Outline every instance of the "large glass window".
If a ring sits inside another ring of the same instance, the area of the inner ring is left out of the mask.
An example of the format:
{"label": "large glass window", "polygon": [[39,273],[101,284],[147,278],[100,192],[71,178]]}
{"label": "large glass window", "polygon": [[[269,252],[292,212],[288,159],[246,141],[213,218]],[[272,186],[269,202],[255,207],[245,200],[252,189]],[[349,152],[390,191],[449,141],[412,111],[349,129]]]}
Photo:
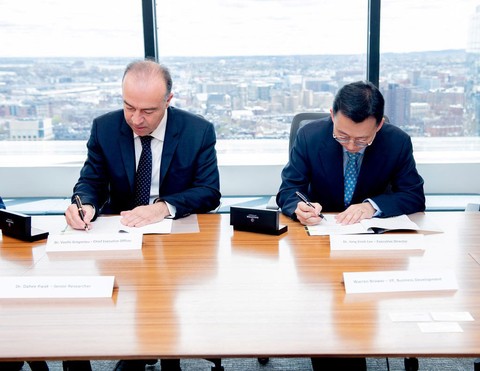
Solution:
{"label": "large glass window", "polygon": [[[237,139],[286,139],[292,116],[300,111],[323,111],[330,108],[333,96],[344,83],[365,78],[367,15],[368,1],[223,1],[209,0],[200,2],[181,0],[172,4],[160,0],[157,7],[159,51],[160,58],[172,67],[176,81],[177,105],[201,113],[216,124],[218,137],[228,143],[223,149],[239,145]],[[480,47],[479,0],[428,0],[424,1],[384,0],[381,5],[381,46],[380,87],[386,98],[386,112],[393,124],[401,127],[413,136],[416,152],[425,152],[428,161],[466,160],[464,152],[468,148],[471,161],[478,161],[480,102],[478,84]],[[277,142],[272,140],[260,148],[274,148]],[[244,142],[246,149],[256,147],[254,143]],[[446,150],[454,151],[445,158]],[[282,143],[278,152],[285,151]]]}
{"label": "large glass window", "polygon": [[[366,78],[368,0],[177,0],[171,2],[156,0],[159,59],[171,68],[174,80],[174,105],[204,115],[216,125],[220,165],[241,164],[283,165],[287,160],[288,134],[293,115],[299,112],[328,110],[336,92],[344,83]],[[0,13],[0,166],[71,164],[80,166],[85,154],[85,144],[93,117],[121,106],[120,78],[127,62],[144,56],[142,1],[119,0],[85,1],[75,3],[61,0],[25,1],[5,0]],[[387,100],[387,113],[393,124],[400,126],[413,136],[416,159],[420,162],[480,162],[480,83],[480,29],[479,0],[383,0],[381,4],[381,37],[380,86]]]}
{"label": "large glass window", "polygon": [[102,113],[121,107],[121,92],[120,81],[122,72],[127,62],[134,58],[142,58],[144,54],[142,9],[140,2],[125,0],[87,0],[76,2],[57,0],[26,0],[22,1],[9,0],[2,1],[0,18],[0,166],[14,166],[41,163],[45,165],[74,162],[71,155],[78,154],[75,161],[84,160],[85,146],[93,118]]}
{"label": "large glass window", "polygon": [[[269,1],[247,0],[179,0],[172,2],[160,0],[157,4],[159,59],[171,67],[174,79],[175,105],[202,114],[215,124],[219,142],[218,147],[224,160],[233,150],[241,161],[251,162],[245,158],[245,153],[250,153],[253,161],[258,160],[258,153],[264,151],[277,152],[282,155],[279,161],[285,161],[288,147],[287,140],[292,118],[295,113],[307,111],[328,111],[338,87],[349,81],[365,79],[366,65],[368,2],[355,0],[273,0]],[[259,139],[268,140],[260,145]]]}
{"label": "large glass window", "polygon": [[417,151],[428,151],[432,159],[451,161],[478,161],[480,146],[479,136],[480,132],[480,0],[460,0],[456,1],[442,0],[383,0],[381,14],[381,33],[380,87],[386,99],[386,113],[394,124],[400,126],[412,136]]}

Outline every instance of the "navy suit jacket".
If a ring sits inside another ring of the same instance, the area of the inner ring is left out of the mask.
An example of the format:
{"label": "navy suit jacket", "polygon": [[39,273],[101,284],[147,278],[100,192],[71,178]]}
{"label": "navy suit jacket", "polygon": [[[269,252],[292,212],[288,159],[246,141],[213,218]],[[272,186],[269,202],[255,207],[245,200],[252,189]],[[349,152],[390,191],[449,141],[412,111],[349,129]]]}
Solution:
{"label": "navy suit jacket", "polygon": [[[159,197],[177,208],[175,218],[180,218],[190,214],[207,212],[216,208],[220,204],[219,177],[215,147],[216,139],[213,125],[201,117],[169,106],[161,161]],[[122,211],[134,209],[134,182],[136,169],[133,131],[125,121],[123,110],[118,110],[98,117],[93,122],[90,138],[87,143],[88,152],[87,159],[81,171],[79,180],[74,188],[74,195],[78,194],[84,203],[93,205],[98,213],[118,214]]]}
{"label": "navy suit jacket", "polygon": [[[299,130],[290,154],[289,161],[282,172],[282,181],[277,198],[277,203],[284,214],[296,219],[294,212],[299,201],[294,191],[303,192],[311,201],[321,203],[324,212],[340,212],[344,210],[344,190],[343,148],[333,137],[333,122],[330,118],[310,122]],[[382,217],[386,217],[425,211],[425,200],[422,177],[417,172],[410,137],[398,127],[385,123],[376,136],[371,146],[366,147],[351,204],[360,203],[370,197],[382,211]]]}

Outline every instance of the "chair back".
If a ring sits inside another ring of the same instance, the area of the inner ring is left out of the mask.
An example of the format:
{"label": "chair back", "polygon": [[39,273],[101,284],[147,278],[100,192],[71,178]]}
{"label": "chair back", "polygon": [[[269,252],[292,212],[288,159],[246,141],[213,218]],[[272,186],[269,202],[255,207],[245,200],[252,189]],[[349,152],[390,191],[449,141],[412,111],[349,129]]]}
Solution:
{"label": "chair back", "polygon": [[305,112],[303,113],[299,113],[294,116],[291,126],[290,130],[289,143],[289,153],[290,153],[298,131],[299,129],[310,122],[330,116],[330,112]]}

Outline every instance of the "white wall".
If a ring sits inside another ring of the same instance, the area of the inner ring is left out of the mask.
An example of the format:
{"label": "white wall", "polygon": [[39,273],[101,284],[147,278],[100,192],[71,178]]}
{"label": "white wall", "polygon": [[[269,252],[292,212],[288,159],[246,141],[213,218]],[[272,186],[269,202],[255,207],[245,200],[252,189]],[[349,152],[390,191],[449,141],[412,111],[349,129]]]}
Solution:
{"label": "white wall", "polygon": [[[4,198],[17,197],[70,197],[74,185],[78,178],[81,165],[65,165],[63,166],[33,166],[11,167],[0,167],[0,193]],[[280,175],[283,165],[219,165],[221,191],[224,196],[273,195],[277,193],[280,182]],[[467,193],[480,194],[480,163],[463,163],[443,164],[417,164],[418,169],[425,181],[425,193],[446,194]]]}

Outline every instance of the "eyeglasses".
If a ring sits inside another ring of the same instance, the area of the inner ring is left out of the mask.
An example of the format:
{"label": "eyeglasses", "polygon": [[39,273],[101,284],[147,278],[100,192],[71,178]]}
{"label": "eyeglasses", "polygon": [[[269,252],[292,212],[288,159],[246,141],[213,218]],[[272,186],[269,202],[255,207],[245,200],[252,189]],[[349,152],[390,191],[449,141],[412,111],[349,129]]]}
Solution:
{"label": "eyeglasses", "polygon": [[373,143],[376,133],[374,134],[373,138],[369,141],[365,139],[359,139],[361,140],[356,139],[346,136],[336,136],[334,132],[333,135],[332,133],[334,139],[341,144],[345,144],[349,143],[353,140],[354,145],[359,148],[365,148]]}

